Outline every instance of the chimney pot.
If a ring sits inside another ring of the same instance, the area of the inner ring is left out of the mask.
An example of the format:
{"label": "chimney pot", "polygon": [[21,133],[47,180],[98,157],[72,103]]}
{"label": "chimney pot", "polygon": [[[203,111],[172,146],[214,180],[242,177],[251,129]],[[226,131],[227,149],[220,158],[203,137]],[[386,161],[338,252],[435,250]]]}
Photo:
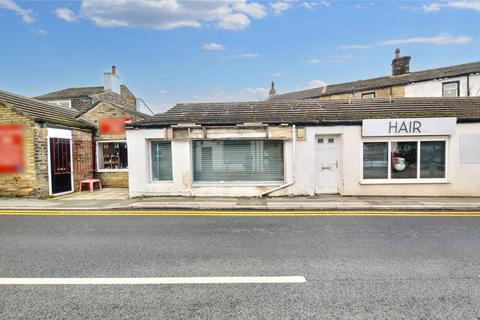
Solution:
{"label": "chimney pot", "polygon": [[116,75],[116,66],[112,66],[111,70],[113,71],[111,71],[112,75]]}
{"label": "chimney pot", "polygon": [[398,48],[396,49],[395,50],[395,58],[399,58],[400,56],[400,49]]}

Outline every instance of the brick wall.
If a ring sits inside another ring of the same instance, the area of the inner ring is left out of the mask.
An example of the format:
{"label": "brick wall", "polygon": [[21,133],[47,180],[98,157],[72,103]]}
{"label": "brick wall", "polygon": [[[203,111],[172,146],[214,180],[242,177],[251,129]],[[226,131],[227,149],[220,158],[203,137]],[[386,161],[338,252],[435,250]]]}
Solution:
{"label": "brick wall", "polygon": [[[86,164],[79,164],[74,162],[78,161],[83,162],[87,161],[90,162],[90,160],[94,161],[93,146],[92,131],[72,130],[73,157],[74,165],[74,191],[78,191],[79,185],[80,180],[94,178],[93,166],[93,162]],[[77,160],[76,144],[76,143],[80,141],[85,142],[83,147],[89,148],[90,156],[92,157],[92,159],[88,158],[80,157]],[[91,171],[87,169],[89,164]]]}

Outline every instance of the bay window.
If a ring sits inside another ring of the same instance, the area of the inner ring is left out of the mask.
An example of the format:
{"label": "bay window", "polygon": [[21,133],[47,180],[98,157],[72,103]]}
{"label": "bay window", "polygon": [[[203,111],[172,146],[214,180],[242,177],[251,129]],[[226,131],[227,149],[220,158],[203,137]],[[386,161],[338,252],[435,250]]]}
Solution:
{"label": "bay window", "polygon": [[194,182],[279,182],[284,180],[284,172],[283,141],[271,140],[205,140],[203,141],[193,141],[193,174]]}
{"label": "bay window", "polygon": [[169,181],[173,179],[172,174],[172,162],[171,141],[151,141],[151,161],[152,181]]}
{"label": "bay window", "polygon": [[446,140],[439,140],[437,141],[401,141],[379,142],[363,142],[363,180],[367,181],[370,180],[399,181],[438,179],[446,179]]}
{"label": "bay window", "polygon": [[115,141],[113,142],[97,142],[97,167],[99,171],[106,170],[128,170],[128,164],[127,143],[124,141]]}

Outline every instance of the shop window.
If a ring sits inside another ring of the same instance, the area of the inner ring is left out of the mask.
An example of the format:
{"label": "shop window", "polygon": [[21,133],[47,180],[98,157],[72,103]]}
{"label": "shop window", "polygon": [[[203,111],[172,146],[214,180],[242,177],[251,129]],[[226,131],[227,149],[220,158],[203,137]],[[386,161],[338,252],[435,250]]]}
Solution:
{"label": "shop window", "polygon": [[126,142],[98,142],[98,166],[97,166],[99,170],[126,170],[128,167],[128,163],[127,146]]}
{"label": "shop window", "polygon": [[283,142],[270,140],[221,140],[219,141],[193,141],[193,148],[194,182],[200,182],[276,182],[284,180]]}
{"label": "shop window", "polygon": [[442,84],[443,93],[443,97],[458,97],[459,95],[459,82],[457,81],[455,82],[447,82]]}
{"label": "shop window", "polygon": [[371,143],[363,143],[363,175],[364,179],[388,179],[388,142],[373,142]]}
{"label": "shop window", "polygon": [[172,161],[171,142],[167,141],[151,141],[151,159],[152,181],[168,181],[173,180],[172,173]]}
{"label": "shop window", "polygon": [[399,181],[407,179],[415,180],[420,179],[446,179],[446,141],[393,141],[391,142],[367,142],[363,143],[363,179],[379,179]]}
{"label": "shop window", "polygon": [[391,178],[394,179],[411,179],[417,177],[417,142],[391,142],[391,169],[392,167]]}
{"label": "shop window", "polygon": [[446,154],[445,145],[445,141],[426,141],[420,143],[420,155],[421,163],[420,178],[445,178],[445,152]]}

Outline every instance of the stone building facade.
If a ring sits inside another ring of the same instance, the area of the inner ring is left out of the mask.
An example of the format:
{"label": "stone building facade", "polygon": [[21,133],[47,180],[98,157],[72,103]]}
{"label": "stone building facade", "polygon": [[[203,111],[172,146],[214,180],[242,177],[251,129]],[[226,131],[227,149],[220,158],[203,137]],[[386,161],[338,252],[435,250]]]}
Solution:
{"label": "stone building facade", "polygon": [[[75,120],[76,113],[60,107],[53,107],[47,104],[0,90],[0,130],[3,138],[5,131],[12,126],[22,127],[21,141],[23,162],[15,172],[0,172],[0,196],[17,197],[15,196],[45,198],[52,194],[51,178],[53,174],[50,154],[51,152],[49,144],[51,130],[60,130],[72,133],[69,142],[71,148],[69,152],[70,156],[68,166],[71,173],[71,192],[78,190],[79,180],[93,177],[92,162],[86,163],[84,161],[92,161],[91,150],[87,149],[81,151],[81,147],[91,145],[93,139],[94,127],[83,120]],[[2,141],[0,145],[0,152],[7,153],[8,142]],[[89,156],[82,159],[80,153]],[[1,158],[0,164],[5,160]]]}

